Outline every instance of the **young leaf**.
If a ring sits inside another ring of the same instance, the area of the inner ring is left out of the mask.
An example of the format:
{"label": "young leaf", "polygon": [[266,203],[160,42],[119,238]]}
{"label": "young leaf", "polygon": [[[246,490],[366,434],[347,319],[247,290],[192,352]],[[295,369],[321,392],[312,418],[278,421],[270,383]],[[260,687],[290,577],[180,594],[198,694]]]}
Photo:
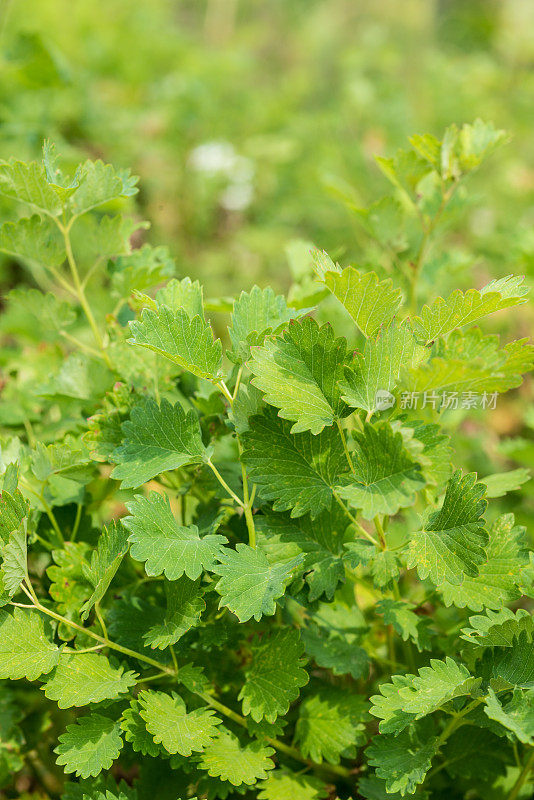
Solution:
{"label": "young leaf", "polygon": [[91,210],[112,200],[133,195],[137,192],[135,185],[137,178],[127,177],[116,172],[112,165],[106,164],[99,160],[93,162],[88,160],[81,166],[78,178],[78,186],[72,194],[69,201],[73,214],[77,216],[84,214]]}
{"label": "young leaf", "polygon": [[81,609],[81,618],[86,619],[94,605],[102,600],[124,556],[128,550],[128,533],[120,523],[113,520],[104,527],[102,534],[99,538],[96,550],[92,553],[90,566],[85,566],[83,571],[85,579],[95,588],[90,597]]}
{"label": "young leaf", "polygon": [[217,727],[222,721],[214,716],[214,710],[204,707],[188,712],[182,699],[175,692],[171,695],[150,690],[141,692],[139,696],[140,714],[145,721],[148,732],[152,735],[156,744],[161,743],[168,753],[189,756],[194,752],[201,752],[217,736]]}
{"label": "young leaf", "polygon": [[254,721],[259,722],[264,718],[272,724],[279,715],[286,714],[290,705],[299,695],[299,689],[309,681],[308,673],[302,668],[304,661],[302,657],[304,646],[299,633],[291,629],[281,629],[252,644],[252,661],[246,671],[246,681],[237,698],[242,701],[243,714],[248,717],[249,713]]}
{"label": "young leaf", "polygon": [[18,530],[24,518],[28,516],[29,510],[29,503],[16,487],[11,493],[4,489],[0,494],[0,537],[4,545],[8,543],[11,532]]}
{"label": "young leaf", "polygon": [[204,570],[212,571],[226,541],[225,537],[219,534],[209,534],[201,537],[197,526],[193,525],[185,527],[177,524],[173,514],[167,496],[152,491],[148,497],[137,496],[136,500],[126,505],[131,515],[122,519],[122,524],[130,531],[131,553],[132,557],[140,561],[146,561],[145,568],[147,575],[154,576],[163,574],[171,581],[177,580],[184,574],[192,581],[196,580]]}
{"label": "young leaf", "polygon": [[360,510],[364,519],[372,519],[379,513],[393,515],[400,509],[412,505],[415,501],[415,494],[426,484],[419,466],[410,456],[404,447],[401,434],[394,433],[387,422],[380,422],[375,425],[366,424],[362,433],[356,432],[352,435],[357,446],[353,457],[354,473],[345,477],[342,485],[338,490],[339,495],[353,507]]}
{"label": "young leaf", "polygon": [[337,765],[342,757],[355,757],[355,746],[362,745],[366,741],[364,721],[367,704],[364,698],[356,694],[348,694],[342,690],[331,687],[306,698],[301,705],[295,731],[295,740],[298,744],[303,755],[319,763],[324,760]]}
{"label": "young leaf", "polygon": [[279,420],[272,412],[250,419],[250,430],[243,435],[243,461],[247,467],[250,478],[258,487],[264,499],[274,500],[273,509],[277,511],[291,510],[291,517],[299,517],[309,512],[314,519],[320,512],[331,508],[334,487],[340,474],[346,470],[346,462],[342,444],[338,431],[330,428],[315,436],[308,432],[291,436],[289,424]]}
{"label": "young leaf", "polygon": [[28,680],[35,680],[40,676],[49,673],[58,663],[60,652],[59,648],[49,639],[46,631],[44,619],[39,612],[15,607],[12,614],[0,609],[0,679],[16,680],[24,677]]}
{"label": "young leaf", "polygon": [[204,314],[203,291],[199,281],[192,282],[189,277],[185,277],[180,281],[176,279],[170,280],[165,286],[158,290],[155,297],[156,307],[166,306],[175,312],[182,308],[191,319],[197,316],[204,318]]}
{"label": "young leaf", "polygon": [[252,358],[248,365],[255,376],[251,383],[263,392],[265,402],[280,409],[278,416],[294,422],[290,433],[301,433],[309,430],[313,434],[319,434],[324,427],[332,425],[341,412],[340,394],[337,383],[343,376],[343,367],[346,356],[346,340],[335,338],[331,326],[327,324],[320,328],[315,320],[307,316],[302,321],[292,322],[282,337],[268,339],[262,347],[252,347]]}
{"label": "young leaf", "polygon": [[23,522],[18,530],[11,532],[7,543],[1,550],[3,561],[1,568],[1,579],[5,590],[11,598],[17,591],[21,583],[27,575],[27,541],[25,524]]}
{"label": "young leaf", "polygon": [[266,336],[276,332],[291,320],[300,316],[305,313],[306,309],[299,311],[287,306],[285,297],[275,294],[270,286],[262,290],[255,285],[250,292],[241,292],[240,296],[234,301],[229,332],[234,353],[239,360],[246,360],[250,353],[250,346],[256,346],[261,344]]}
{"label": "young leaf", "polygon": [[47,679],[43,687],[46,697],[57,702],[60,708],[80,707],[108,699],[113,699],[128,691],[136,682],[136,674],[130,671],[124,672],[122,668],[113,668],[105,656],[93,653],[62,654],[54,671]]}
{"label": "young leaf", "polygon": [[[13,222],[5,222],[0,228],[0,250],[24,262],[45,267],[59,267],[65,260],[66,256],[63,238],[56,224],[49,219],[35,215]],[[35,293],[42,294],[34,289]],[[17,288],[15,292],[22,291]]]}
{"label": "young leaf", "polygon": [[146,398],[143,402],[132,409],[130,419],[122,424],[124,443],[113,451],[113,458],[118,464],[113,471],[112,477],[123,482],[124,488],[136,488],[162,472],[175,469],[188,464],[200,464],[208,458],[208,452],[202,442],[199,423],[196,414],[191,410],[186,413],[179,402],[173,406],[164,398],[159,406],[152,398]]}
{"label": "young leaf", "polygon": [[25,203],[35,210],[55,218],[61,213],[62,204],[57,194],[52,187],[48,184],[43,166],[36,162],[24,162],[12,159],[0,162],[0,194],[12,199]]}
{"label": "young leaf", "polygon": [[351,266],[342,270],[330,260],[326,254],[315,251],[314,256],[320,278],[346,309],[362,333],[367,337],[372,336],[382,325],[390,323],[400,308],[402,301],[402,294],[400,289],[394,288],[391,279],[380,281],[377,275],[373,272],[363,273]]}
{"label": "young leaf", "polygon": [[132,336],[129,342],[149,349],[168,358],[186,370],[202,378],[213,381],[218,380],[221,374],[222,350],[220,340],[214,341],[211,328],[200,315],[190,319],[185,310],[181,308],[174,311],[166,306],[160,306],[157,311],[146,309],[142,312],[141,321],[134,321],[129,325]]}
{"label": "young leaf", "polygon": [[522,485],[530,480],[530,470],[525,468],[520,468],[506,472],[492,474],[483,478],[483,482],[486,486],[486,497],[489,498],[501,497],[508,493],[519,489]]}
{"label": "young leaf", "polygon": [[73,773],[84,779],[92,776],[96,776],[103,770],[108,770],[119,755],[123,743],[120,733],[120,722],[96,713],[92,713],[79,719],[75,724],[67,725],[66,732],[57,737],[60,743],[53,751],[58,754],[57,764],[62,767],[66,773]]}
{"label": "young leaf", "polygon": [[429,577],[436,586],[440,586],[444,581],[454,585],[461,585],[466,578],[476,577],[479,573],[479,567],[486,559],[486,547],[490,538],[484,529],[483,514],[487,504],[484,499],[485,485],[476,483],[476,474],[467,474],[463,478],[458,470],[449,481],[442,507],[439,511],[429,513],[423,521],[423,527],[413,535],[410,544],[408,563],[409,568],[416,566],[421,580]]}
{"label": "young leaf", "polygon": [[163,649],[176,643],[188,631],[199,623],[201,614],[205,608],[205,603],[201,595],[199,580],[193,581],[183,577],[176,581],[164,584],[167,601],[167,606],[164,619],[160,624],[150,627],[143,637],[147,644],[154,648]]}
{"label": "young leaf", "polygon": [[268,771],[274,768],[274,764],[270,757],[274,752],[273,748],[264,746],[260,741],[253,741],[243,747],[237,737],[225,728],[219,728],[217,736],[212,742],[207,745],[200,758],[200,768],[207,770],[209,775],[229,782],[234,786],[245,784],[250,786],[255,784],[258,780],[265,780],[268,776]]}

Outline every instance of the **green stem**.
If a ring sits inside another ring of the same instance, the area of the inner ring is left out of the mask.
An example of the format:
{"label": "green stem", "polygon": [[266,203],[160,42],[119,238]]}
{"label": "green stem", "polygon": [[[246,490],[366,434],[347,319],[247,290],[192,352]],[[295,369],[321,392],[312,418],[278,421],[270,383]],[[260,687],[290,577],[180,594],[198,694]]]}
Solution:
{"label": "green stem", "polygon": [[81,503],[77,503],[77,509],[75,518],[71,534],[70,541],[73,542],[75,541],[78,532],[82,514],[83,507]]}
{"label": "green stem", "polygon": [[249,538],[249,547],[256,548],[256,538],[255,525],[252,510],[252,503],[254,494],[250,497],[249,492],[248,481],[244,464],[241,462],[244,500],[244,512]]}
{"label": "green stem", "polygon": [[374,519],[374,523],[380,542],[382,550],[387,550],[387,545],[385,537],[385,533],[384,528],[380,519],[378,515]]}
{"label": "green stem", "polygon": [[109,368],[114,369],[108,355],[105,350],[103,340],[86,297],[84,288],[81,282],[73,252],[70,237],[70,225],[62,224],[56,220],[58,226],[64,238],[66,254],[74,285],[78,299],[88,321],[99,350],[100,350],[105,361]]}
{"label": "green stem", "polygon": [[224,479],[218,470],[212,462],[209,460],[206,462],[213,472],[215,476],[219,482],[227,492],[230,496],[241,508],[245,509],[245,504],[233,491]]}
{"label": "green stem", "polygon": [[484,701],[486,697],[482,697],[474,700],[470,703],[461,711],[455,714],[451,719],[440,736],[438,742],[438,747],[442,745],[458,727],[464,724],[463,718],[469,714],[470,712]]}
{"label": "green stem", "polygon": [[333,495],[340,506],[343,510],[347,517],[356,528],[360,535],[372,542],[376,547],[380,547],[379,542],[369,533],[363,527],[351,513],[338,495],[334,490]]}
{"label": "green stem", "polygon": [[354,474],[355,472],[354,466],[347,443],[343,427],[340,420],[338,418],[336,422],[341,438],[347,462],[352,473]]}
{"label": "green stem", "polygon": [[534,767],[534,749],[532,749],[530,754],[523,767],[517,779],[508,796],[507,800],[516,800],[523,786],[528,778],[530,772]]}

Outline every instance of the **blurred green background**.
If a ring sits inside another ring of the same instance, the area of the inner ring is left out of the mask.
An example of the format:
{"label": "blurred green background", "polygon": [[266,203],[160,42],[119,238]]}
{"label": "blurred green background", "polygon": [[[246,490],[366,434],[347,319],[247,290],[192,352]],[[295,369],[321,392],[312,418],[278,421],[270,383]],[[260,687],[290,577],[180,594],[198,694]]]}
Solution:
{"label": "blurred green background", "polygon": [[[374,155],[392,154],[412,133],[430,132],[440,136],[447,125],[481,117],[510,132],[511,141],[473,182],[471,204],[459,226],[454,247],[475,250],[490,274],[534,269],[534,140],[532,136],[534,84],[534,3],[524,0],[223,0],[3,0],[0,102],[0,157],[38,157],[43,138],[51,138],[73,164],[83,157],[99,157],[140,174],[139,217],[151,220],[150,242],[168,244],[182,274],[192,273],[203,278],[209,295],[230,294],[255,281],[283,288],[290,283],[285,249],[292,238],[309,240],[346,260],[358,263],[364,233],[342,199],[363,207],[387,192],[387,183],[374,163]],[[3,276],[10,286],[14,275]]]}
{"label": "blurred green background", "polygon": [[[152,228],[137,233],[135,243],[167,244],[177,263],[177,274],[201,278],[208,298],[231,296],[257,283],[287,290],[311,242],[340,260],[384,272],[384,253],[369,237],[353,209],[370,205],[391,189],[375,162],[375,155],[392,155],[412,134],[428,132],[441,138],[445,127],[482,118],[509,132],[509,140],[469,182],[469,190],[456,206],[421,277],[421,296],[428,299],[514,272],[534,277],[534,2],[526,0],[197,0],[3,0],[1,7],[0,157],[39,158],[44,138],[54,141],[70,167],[87,157],[99,157],[141,175],[140,190],[131,208],[139,220],[148,219]],[[491,414],[454,423],[455,447],[465,466],[485,474],[522,466],[534,468],[534,416],[530,378]],[[504,341],[532,333],[532,311],[526,306],[490,321],[484,328],[500,332]],[[531,482],[502,502],[525,522],[534,520],[534,490]],[[0,295],[20,282],[31,283],[31,277],[15,260],[0,261]],[[11,203],[0,198],[1,217],[8,220],[16,211]]]}

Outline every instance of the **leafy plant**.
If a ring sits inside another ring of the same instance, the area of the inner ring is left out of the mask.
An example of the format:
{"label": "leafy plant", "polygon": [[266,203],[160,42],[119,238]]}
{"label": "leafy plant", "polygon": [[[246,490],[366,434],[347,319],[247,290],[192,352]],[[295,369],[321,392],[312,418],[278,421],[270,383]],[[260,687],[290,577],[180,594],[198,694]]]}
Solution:
{"label": "leafy plant", "polygon": [[[0,192],[29,213],[0,229],[0,247],[26,265],[39,288],[13,290],[3,322],[5,383],[2,422],[0,674],[2,684],[0,776],[35,769],[49,795],[74,800],[255,796],[263,800],[311,800],[324,797],[526,798],[534,759],[534,633],[529,602],[534,593],[525,529],[487,504],[485,484],[452,463],[454,442],[441,426],[458,408],[490,410],[500,394],[518,386],[534,363],[534,348],[524,340],[501,343],[472,323],[526,301],[522,279],[507,276],[477,289],[421,298],[420,278],[438,225],[464,180],[502,140],[502,133],[479,121],[446,131],[442,142],[430,136],[413,137],[412,149],[380,162],[395,191],[369,214],[377,237],[389,236],[392,218],[403,241],[389,277],[349,265],[343,269],[318,249],[309,256],[310,269],[287,298],[256,286],[232,302],[226,351],[207,317],[226,304],[204,300],[200,283],[174,277],[174,264],[162,248],[130,249],[133,226],[120,209],[136,191],[134,178],[100,162],[85,162],[70,176],[63,175],[49,144],[40,163],[12,161],[0,163]],[[490,477],[491,495],[498,498],[529,477],[516,471]]]}

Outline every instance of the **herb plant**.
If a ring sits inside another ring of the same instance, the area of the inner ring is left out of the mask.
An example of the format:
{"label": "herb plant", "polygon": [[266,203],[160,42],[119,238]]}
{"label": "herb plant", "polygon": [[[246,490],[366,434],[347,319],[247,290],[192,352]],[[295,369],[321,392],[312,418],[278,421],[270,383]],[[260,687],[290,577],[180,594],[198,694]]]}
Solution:
{"label": "herb plant", "polygon": [[[490,476],[488,487],[454,461],[454,421],[477,407],[488,414],[502,393],[519,386],[534,362],[534,349],[525,339],[503,343],[473,323],[526,302],[522,278],[509,276],[440,297],[438,287],[420,283],[439,228],[464,190],[464,180],[504,138],[491,124],[448,128],[441,142],[429,135],[413,137],[411,149],[379,162],[394,192],[358,217],[373,238],[392,255],[393,273],[339,265],[316,249],[287,298],[256,286],[236,298],[205,301],[199,282],[175,277],[175,265],[163,247],[130,248],[132,233],[141,227],[126,214],[136,179],[99,161],[82,163],[72,175],[63,174],[48,143],[41,162],[0,163],[0,192],[20,207],[21,217],[0,228],[0,248],[27,267],[36,288],[17,288],[9,294],[4,320],[2,432],[0,671],[0,777],[11,797],[13,775],[35,772],[48,796],[74,800],[122,800],[251,797],[267,800],[341,798],[529,798],[534,755],[534,631],[531,612],[534,571],[525,531],[498,500],[526,480],[525,469]],[[226,347],[213,333],[229,313]]]}

